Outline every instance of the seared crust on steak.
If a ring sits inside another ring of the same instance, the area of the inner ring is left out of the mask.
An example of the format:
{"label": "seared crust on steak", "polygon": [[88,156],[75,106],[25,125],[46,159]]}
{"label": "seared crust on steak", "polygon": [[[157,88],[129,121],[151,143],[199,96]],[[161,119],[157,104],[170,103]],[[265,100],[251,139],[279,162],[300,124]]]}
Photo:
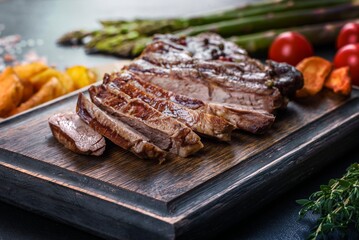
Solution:
{"label": "seared crust on steak", "polygon": [[115,118],[110,116],[97,107],[97,106],[90,101],[81,93],[79,93],[76,110],[81,119],[94,129],[96,131],[103,135],[117,145],[121,147],[126,150],[130,151],[141,158],[148,159],[157,159],[161,162],[165,161],[166,152],[162,150],[151,142],[148,138],[126,124]]}
{"label": "seared crust on steak", "polygon": [[194,131],[207,136],[214,137],[222,141],[230,141],[231,137],[231,133],[234,128],[234,126],[224,119],[224,118],[198,111],[193,110],[181,105],[165,99],[156,96],[143,90],[142,86],[136,82],[137,78],[134,74],[125,71],[118,74],[117,78],[107,84],[108,88],[107,88],[111,93],[116,94],[120,91],[128,95],[132,99],[140,99],[165,115],[174,118],[190,127]]}
{"label": "seared crust on steak", "polygon": [[91,100],[99,107],[148,137],[153,143],[162,149],[178,155],[182,157],[186,157],[194,153],[204,147],[199,136],[192,131],[189,127],[171,117],[165,115],[158,111],[139,99],[132,99],[127,95],[121,92],[115,94],[111,93],[106,85],[102,85],[97,87],[93,86],[89,89]]}
{"label": "seared crust on steak", "polygon": [[62,113],[56,114],[50,117],[48,121],[51,130],[54,137],[67,148],[74,152],[86,155],[93,155],[98,156],[102,155],[105,149],[106,145],[105,139],[99,133],[94,130],[79,118],[76,113]]}
{"label": "seared crust on steak", "polygon": [[236,104],[215,103],[205,102],[196,98],[192,98],[169,91],[148,82],[142,80],[138,77],[134,76],[136,74],[126,71],[115,73],[111,75],[105,75],[104,80],[105,85],[111,82],[116,83],[120,78],[120,81],[125,81],[135,86],[142,91],[153,95],[159,99],[165,99],[168,101],[173,102],[195,111],[215,115],[223,118],[233,124],[236,128],[253,133],[261,133],[268,129],[271,126],[275,119],[274,115],[268,113],[262,110],[255,110],[249,107],[243,106]]}
{"label": "seared crust on steak", "polygon": [[179,94],[197,98],[203,101],[236,104],[272,113],[276,109],[285,107],[288,101],[295,91],[302,87],[303,81],[301,73],[294,68],[284,63],[279,64],[272,61],[265,65],[254,59],[250,58],[244,50],[215,34],[206,33],[193,37],[179,37],[171,35],[157,35],[138,58],[125,68],[137,74],[144,80]]}

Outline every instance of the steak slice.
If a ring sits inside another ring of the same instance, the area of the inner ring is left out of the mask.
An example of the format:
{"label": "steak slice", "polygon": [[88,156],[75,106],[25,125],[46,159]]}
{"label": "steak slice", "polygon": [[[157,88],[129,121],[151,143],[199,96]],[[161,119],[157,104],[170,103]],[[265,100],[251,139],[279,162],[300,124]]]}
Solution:
{"label": "steak slice", "polygon": [[272,112],[276,109],[281,108],[286,104],[285,100],[280,93],[278,89],[273,88],[269,88],[263,84],[247,82],[243,81],[239,83],[232,81],[228,81],[228,76],[223,77],[214,75],[210,75],[206,73],[207,69],[197,70],[195,68],[189,69],[174,67],[169,69],[156,66],[141,59],[133,61],[126,69],[136,74],[142,79],[146,81],[159,86],[167,90],[175,92],[179,94],[199,99],[203,101],[210,102],[226,103],[237,104],[250,107],[254,109],[263,110],[268,112]]}
{"label": "steak slice", "polygon": [[164,99],[173,103],[175,103],[198,112],[202,112],[215,115],[224,118],[238,128],[253,133],[261,133],[271,126],[275,119],[273,115],[261,110],[254,110],[254,109],[236,104],[229,104],[205,102],[196,98],[192,98],[169,91],[148,82],[142,80],[133,73],[124,70],[123,72],[115,73],[111,75],[105,75],[104,79],[104,83],[107,84],[111,82],[118,84],[118,82],[124,81],[147,93],[153,95],[158,99]]}
{"label": "steak slice", "polygon": [[67,148],[74,152],[81,154],[98,156],[102,155],[106,147],[106,143],[104,137],[99,134],[79,118],[75,113],[70,112],[68,113],[61,113],[53,115],[48,120],[50,128],[54,137]]}
{"label": "steak slice", "polygon": [[156,96],[145,91],[137,86],[136,81],[136,77],[132,74],[122,73],[115,79],[107,84],[108,88],[107,88],[111,93],[116,94],[120,91],[128,95],[132,99],[140,99],[167,116],[174,118],[190,127],[194,131],[204,135],[214,137],[223,141],[230,141],[231,137],[231,133],[234,128],[235,127],[223,118],[214,115],[199,111],[196,111],[165,99],[156,97]]}
{"label": "steak slice", "polygon": [[[294,67],[285,63],[279,63],[269,60],[266,61],[266,65],[262,64],[259,60],[251,58],[246,51],[232,42],[227,41],[217,34],[211,33],[203,33],[193,37],[180,37],[168,34],[166,35],[156,35],[153,40],[154,43],[158,42],[162,42],[169,47],[169,46],[173,48],[168,51],[172,54],[174,49],[178,50],[182,53],[180,58],[183,58],[187,54],[192,57],[193,60],[203,60],[199,62],[205,61],[205,64],[213,64],[213,66],[208,68],[220,70],[219,72],[225,72],[225,74],[234,75],[245,80],[264,82],[268,80],[273,81],[273,83],[267,83],[268,85],[272,85],[280,90],[281,94],[285,97],[290,97],[294,96],[296,90],[302,88],[304,84],[302,74]],[[150,45],[145,49],[151,52],[157,52],[153,48],[152,51]],[[265,75],[260,74],[252,78],[251,73],[265,73]],[[166,57],[162,51],[160,56],[166,59]],[[216,67],[216,63],[219,63],[220,68]],[[176,59],[172,55],[170,59]],[[267,76],[271,79],[266,79]]]}
{"label": "steak slice", "polygon": [[272,112],[279,108],[284,108],[296,90],[303,86],[303,79],[301,73],[291,66],[287,64],[270,61],[265,66],[257,60],[250,58],[245,51],[234,44],[226,41],[216,34],[201,34],[195,37],[178,37],[171,35],[159,35],[155,37],[153,42],[146,47],[141,56],[125,68],[139,75],[142,79],[179,94],[197,98],[204,101],[211,102],[238,104],[256,109]]}
{"label": "steak slice", "polygon": [[146,136],[156,145],[162,149],[178,155],[184,157],[194,153],[203,148],[200,137],[196,134],[187,126],[171,117],[165,115],[153,108],[146,103],[138,99],[132,99],[127,95],[121,92],[115,94],[111,93],[106,85],[102,85],[97,87],[94,86],[90,87],[89,91],[92,101],[99,107],[135,129]]}
{"label": "steak slice", "polygon": [[106,113],[100,109],[90,101],[81,93],[79,93],[76,110],[81,119],[94,129],[96,131],[104,136],[120,147],[133,153],[137,156],[144,159],[157,159],[161,162],[165,161],[166,152],[162,150],[158,147],[152,143],[151,143],[149,139],[128,125],[115,118],[110,116]]}

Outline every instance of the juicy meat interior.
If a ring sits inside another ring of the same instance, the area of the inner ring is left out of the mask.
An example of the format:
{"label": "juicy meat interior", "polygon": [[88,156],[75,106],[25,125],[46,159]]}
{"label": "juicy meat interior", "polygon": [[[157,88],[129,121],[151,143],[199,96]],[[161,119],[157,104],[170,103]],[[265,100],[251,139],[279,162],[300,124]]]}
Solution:
{"label": "juicy meat interior", "polygon": [[292,97],[296,90],[303,86],[302,74],[289,64],[267,61],[267,66],[248,56],[245,50],[241,49],[233,43],[226,41],[218,35],[210,33],[206,33],[193,37],[180,37],[172,35],[157,35],[152,43],[148,45],[141,55],[125,68],[139,76],[144,80],[179,94],[197,98],[204,101],[235,104],[249,107],[253,109],[264,110],[271,113],[275,110],[286,106],[288,99]]}

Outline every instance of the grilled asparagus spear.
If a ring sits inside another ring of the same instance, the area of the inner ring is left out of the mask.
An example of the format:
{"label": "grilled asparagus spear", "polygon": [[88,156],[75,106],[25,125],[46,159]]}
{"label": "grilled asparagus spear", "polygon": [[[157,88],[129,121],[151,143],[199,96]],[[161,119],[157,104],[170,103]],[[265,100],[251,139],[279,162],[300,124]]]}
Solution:
{"label": "grilled asparagus spear", "polygon": [[276,13],[294,10],[306,9],[318,7],[325,7],[351,2],[351,0],[345,0],[309,1],[279,0],[275,1],[263,2],[260,3],[252,4],[218,13],[197,17],[189,18],[167,19],[154,20],[148,19],[142,19],[130,21],[116,20],[118,21],[100,21],[104,28],[94,31],[83,31],[85,30],[74,31],[67,33],[58,39],[58,43],[64,45],[78,45],[82,44],[84,38],[90,36],[96,39],[101,40],[122,34],[129,34],[141,36],[150,36],[156,33],[169,33],[187,28],[193,26],[199,26],[207,24],[216,23],[236,19],[245,19],[248,17],[261,15],[269,13]]}
{"label": "grilled asparagus spear", "polygon": [[[128,22],[124,21],[103,21],[104,28],[92,32],[84,31],[75,31],[67,34],[58,40],[60,44],[82,44],[84,39],[88,37],[91,40],[85,44],[85,48],[88,53],[103,53],[116,55],[124,57],[131,57],[139,55],[149,41],[154,33],[174,33],[178,35],[194,35],[203,32],[209,31],[218,33],[225,37],[236,36],[232,39],[251,52],[263,49],[268,46],[276,34],[288,30],[292,29],[297,26],[294,30],[311,33],[311,29],[316,27],[300,27],[298,26],[314,23],[319,23],[349,19],[359,17],[359,0],[296,1],[292,0],[282,0],[277,4],[261,3],[239,8],[221,13],[201,17],[186,19],[146,20],[136,20]],[[262,33],[254,33],[265,31],[272,28],[279,29]],[[315,40],[322,39],[325,43],[331,39],[317,38]]]}
{"label": "grilled asparagus spear", "polygon": [[[248,52],[253,53],[263,52],[268,49],[270,45],[277,36],[282,33],[288,31],[297,32],[305,36],[313,45],[334,44],[340,30],[347,21],[341,21],[337,22],[333,22],[321,24],[309,25],[294,28],[276,29],[271,30],[258,33],[251,34],[239,36],[233,36],[227,39],[233,42],[247,50]],[[353,22],[359,23],[359,19],[354,19]]]}
{"label": "grilled asparagus spear", "polygon": [[175,33],[181,35],[195,35],[204,32],[215,32],[225,37],[246,34],[266,30],[269,28],[283,28],[314,23],[321,23],[331,21],[349,19],[359,17],[359,1],[355,1],[352,3],[348,3],[330,7],[328,8],[317,8],[309,10],[300,10],[288,11],[275,14],[269,13],[271,14],[257,16],[226,21],[211,24],[192,27],[186,29]]}

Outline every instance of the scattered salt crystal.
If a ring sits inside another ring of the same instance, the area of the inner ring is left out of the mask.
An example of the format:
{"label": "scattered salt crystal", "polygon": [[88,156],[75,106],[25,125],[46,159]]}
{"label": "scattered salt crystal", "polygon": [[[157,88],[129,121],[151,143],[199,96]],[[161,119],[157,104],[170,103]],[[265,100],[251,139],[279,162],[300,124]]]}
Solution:
{"label": "scattered salt crystal", "polygon": [[20,35],[11,35],[9,36],[5,36],[7,37],[0,38],[0,45],[3,46],[10,45],[14,45],[19,42],[21,38]]}
{"label": "scattered salt crystal", "polygon": [[23,40],[22,39],[18,45],[21,47],[26,47],[27,45],[27,41]]}
{"label": "scattered salt crystal", "polygon": [[27,63],[37,61],[45,63],[47,62],[47,59],[44,57],[39,57],[37,53],[33,50],[31,50],[27,52],[24,56],[24,61],[23,59],[22,63]]}
{"label": "scattered salt crystal", "polygon": [[40,46],[44,44],[44,40],[42,39],[37,39],[36,42],[37,45]]}
{"label": "scattered salt crystal", "polygon": [[[39,57],[37,53],[32,49],[26,52],[26,49],[30,47],[40,46],[44,44],[44,41],[41,39],[36,39],[21,40],[21,35],[8,35],[10,36],[0,37],[0,69],[2,69],[8,65],[12,65],[20,63],[18,62],[24,63],[28,63],[36,61],[44,62],[46,65],[47,59],[43,57]],[[6,27],[0,23],[0,31]],[[18,60],[18,58],[22,60]]]}
{"label": "scattered salt crystal", "polygon": [[15,60],[15,57],[12,55],[8,53],[6,53],[3,57],[4,61],[7,62],[11,62]]}
{"label": "scattered salt crystal", "polygon": [[35,40],[31,39],[30,38],[27,42],[28,46],[30,47],[34,47],[35,45]]}
{"label": "scattered salt crystal", "polygon": [[15,49],[13,47],[7,46],[6,45],[5,50],[6,52],[10,54],[15,54]]}

